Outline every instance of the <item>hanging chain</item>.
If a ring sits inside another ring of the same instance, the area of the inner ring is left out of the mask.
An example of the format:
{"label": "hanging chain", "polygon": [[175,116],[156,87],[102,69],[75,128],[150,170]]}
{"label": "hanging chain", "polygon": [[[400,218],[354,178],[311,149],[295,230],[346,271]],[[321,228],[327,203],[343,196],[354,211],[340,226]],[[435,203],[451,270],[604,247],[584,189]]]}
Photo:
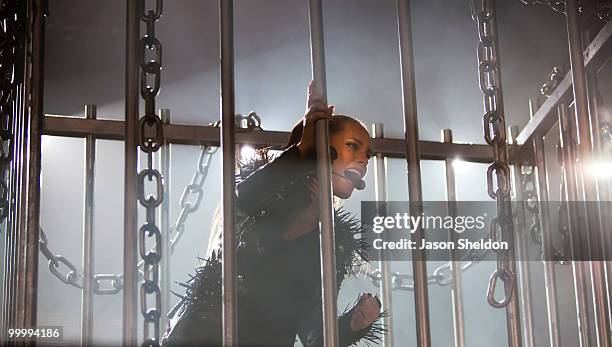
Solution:
{"label": "hanging chain", "polygon": [[[453,273],[451,269],[452,262],[450,261],[434,269],[433,273],[427,276],[427,280],[428,284],[434,284],[442,287],[450,285],[453,280]],[[466,254],[460,258],[457,262],[461,264],[461,271],[464,272],[485,259],[492,251],[491,249],[477,250],[471,247]],[[398,272],[394,272],[391,277],[391,290],[414,291],[414,280],[412,275]],[[380,269],[370,270],[368,265],[360,264],[356,264],[355,272],[364,274],[371,279],[373,284],[379,288],[383,275]],[[484,236],[481,240],[492,239],[496,236],[490,234],[493,230],[492,228],[484,234]],[[496,224],[496,219],[492,222]]]}
{"label": "hanging chain", "polygon": [[[510,193],[510,169],[507,163],[506,130],[503,108],[497,40],[495,7],[494,0],[472,0],[471,8],[477,23],[479,41],[477,47],[477,51],[479,78],[479,86],[484,95],[484,114],[483,118],[484,138],[487,144],[492,147],[494,160],[487,170],[487,189],[489,196],[497,202],[498,217],[493,219],[490,228],[490,237],[497,240],[511,236],[512,230],[511,209],[509,205]],[[499,308],[507,306],[510,302],[516,282],[516,277],[510,268],[510,252],[512,252],[513,244],[509,243],[509,250],[497,250],[497,268],[490,277],[487,299],[492,306]],[[499,279],[503,282],[505,289],[505,297],[499,302],[495,297],[495,289]]]}
{"label": "hanging chain", "polygon": [[10,167],[13,149],[13,114],[18,106],[17,95],[19,87],[23,83],[24,71],[24,50],[26,19],[26,5],[25,1],[10,0],[0,1],[0,224],[8,217],[9,207],[9,190],[7,182],[7,172]]}
{"label": "hanging chain", "polygon": [[[600,19],[607,22],[610,18],[612,11],[612,1],[608,0],[583,0],[579,2],[579,11],[584,14],[588,14],[597,16]],[[564,14],[566,13],[566,1],[562,0],[519,0],[525,5],[529,6],[538,4],[550,7],[554,11]]]}
{"label": "hanging chain", "polygon": [[[217,152],[218,147],[206,146],[202,146],[195,173],[190,183],[185,188],[181,196],[180,203],[181,210],[176,221],[170,229],[171,236],[169,245],[172,255],[184,231],[187,218],[198,209],[203,197],[203,186],[207,178],[213,155]],[[50,263],[50,270],[52,274],[63,282],[78,288],[82,288],[81,282],[83,275],[77,271],[75,266],[66,258],[60,255],[55,255],[48,247],[48,243],[46,235],[41,227],[40,239],[39,242],[41,251]],[[104,295],[115,294],[119,292],[123,289],[123,283],[124,273],[119,274],[98,274],[94,275],[94,293]],[[141,260],[138,264],[139,274],[143,277],[145,261]],[[64,274],[58,269],[62,264],[66,266],[69,271]],[[219,122],[209,125],[219,127]]]}
{"label": "hanging chain", "polygon": [[531,237],[532,242],[540,247],[540,251],[542,251],[541,247],[542,243],[542,235],[539,222],[540,214],[536,189],[534,166],[526,165],[521,165],[520,168],[521,172],[520,179],[521,188],[523,192],[523,198],[525,202],[525,208],[530,214],[530,218],[524,218],[528,224],[529,237]]}
{"label": "hanging chain", "polygon": [[[158,94],[160,89],[162,64],[162,45],[155,35],[155,25],[162,15],[163,0],[155,0],[153,9],[145,9],[145,0],[139,0],[139,8],[140,18],[146,27],[146,34],[140,39],[140,65],[141,69],[140,86],[141,95],[145,102],[145,113],[139,122],[139,147],[147,155],[147,167],[138,173],[138,200],[146,211],[146,222],[139,230],[139,248],[141,257],[144,261],[143,268],[144,278],[140,288],[140,306],[143,317],[143,327],[144,341],[141,346],[160,346],[161,291],[159,284],[160,262],[162,255],[162,239],[160,230],[156,223],[156,209],[163,201],[163,181],[161,173],[153,167],[153,156],[159,149],[163,142],[162,123],[160,118],[155,112],[155,98]],[[146,181],[154,186],[154,193],[145,197],[145,189]],[[146,246],[146,240],[151,237],[154,239],[154,248],[149,251]],[[147,136],[147,128],[152,128],[152,136]]]}
{"label": "hanging chain", "polygon": [[[83,274],[79,272],[74,264],[67,258],[61,255],[57,255],[49,249],[47,235],[41,227],[40,229],[39,250],[48,261],[50,273],[64,283],[82,289]],[[103,295],[108,294],[115,294],[121,291],[123,287],[123,275],[105,274],[98,274],[94,276],[94,293]],[[110,282],[105,286],[102,285],[103,282]],[[61,270],[63,266],[67,270]]]}
{"label": "hanging chain", "polygon": [[[176,222],[171,226],[170,250],[173,252],[185,230],[185,223],[189,215],[195,212],[199,207],[203,197],[204,193],[203,187],[208,175],[209,170],[212,157],[217,151],[219,147],[202,146],[196,170],[190,182],[184,189],[180,197],[179,204],[181,209],[179,213]],[[219,127],[220,123],[218,120],[212,126]]]}

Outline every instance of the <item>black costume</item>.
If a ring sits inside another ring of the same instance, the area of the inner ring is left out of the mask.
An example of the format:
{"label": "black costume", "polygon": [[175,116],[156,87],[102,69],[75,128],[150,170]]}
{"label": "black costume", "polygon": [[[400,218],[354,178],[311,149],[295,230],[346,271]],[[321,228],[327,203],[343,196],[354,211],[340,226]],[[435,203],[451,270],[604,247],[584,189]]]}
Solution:
{"label": "black costume", "polygon": [[[238,345],[243,346],[293,346],[297,334],[304,346],[323,346],[320,277],[319,233],[314,231],[293,240],[281,240],[281,234],[286,228],[288,214],[311,203],[306,183],[306,175],[314,174],[315,166],[314,160],[303,160],[294,145],[270,162],[267,152],[249,163],[241,165],[236,197],[237,215],[236,219],[238,271]],[[218,346],[222,345],[221,286],[221,254],[219,249],[196,270],[196,274],[185,284],[186,294],[175,308],[178,312],[169,323],[169,327],[162,341],[162,346]],[[365,261],[366,243],[356,235],[362,232],[359,222],[347,213],[337,210],[335,214],[337,279],[338,288],[346,276],[352,273],[353,262],[359,257]],[[349,346],[363,338],[367,341],[377,341],[384,330],[377,321],[361,331],[353,332],[349,326],[354,306],[338,318],[340,346]]]}

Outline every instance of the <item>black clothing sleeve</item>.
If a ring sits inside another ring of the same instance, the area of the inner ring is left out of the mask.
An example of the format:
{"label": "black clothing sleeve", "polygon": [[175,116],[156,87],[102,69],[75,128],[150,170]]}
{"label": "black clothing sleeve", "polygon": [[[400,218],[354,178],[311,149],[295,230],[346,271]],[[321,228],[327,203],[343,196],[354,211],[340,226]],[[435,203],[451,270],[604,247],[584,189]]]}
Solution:
{"label": "black clothing sleeve", "polygon": [[296,146],[291,146],[275,159],[258,169],[237,185],[236,190],[236,206],[250,216],[262,217],[271,214],[278,216],[285,216],[289,212],[305,206],[310,202],[309,194],[306,184],[306,176],[314,173],[316,169],[316,163],[313,157],[302,158]]}

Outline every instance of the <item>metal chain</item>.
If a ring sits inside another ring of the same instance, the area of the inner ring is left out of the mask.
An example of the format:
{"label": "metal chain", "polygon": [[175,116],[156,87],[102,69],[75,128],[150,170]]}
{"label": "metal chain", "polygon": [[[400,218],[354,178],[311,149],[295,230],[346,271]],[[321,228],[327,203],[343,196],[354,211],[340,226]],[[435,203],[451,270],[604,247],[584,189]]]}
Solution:
{"label": "metal chain", "polygon": [[19,86],[22,84],[24,75],[24,49],[26,21],[26,5],[25,1],[6,0],[0,3],[0,224],[5,220],[9,212],[9,190],[7,180],[7,172],[10,167],[13,149],[13,111],[18,106],[17,95]]}
{"label": "metal chain", "polygon": [[[451,269],[451,261],[436,268],[431,275],[428,275],[427,280],[428,284],[433,284],[441,286],[447,286],[451,284],[453,277]],[[414,291],[414,282],[413,275],[394,272],[391,279],[391,290]],[[371,279],[373,284],[378,287],[383,277],[382,272],[378,269],[367,272],[366,275]],[[461,265],[461,270],[466,271],[473,266],[480,262],[478,260],[470,260]]]}
{"label": "metal chain", "polygon": [[529,234],[533,242],[540,247],[540,251],[542,251],[541,247],[542,243],[542,234],[540,229],[539,214],[540,214],[536,189],[535,176],[535,172],[533,166],[527,165],[521,165],[520,167],[521,173],[520,182],[524,197],[526,210],[531,214],[529,219],[525,218],[529,225]]}
{"label": "metal chain", "polygon": [[555,66],[549,75],[547,80],[542,86],[540,90],[542,95],[549,97],[552,93],[557,87],[563,79],[565,75],[565,72],[562,66]]}
{"label": "metal chain", "polygon": [[[579,11],[584,14],[588,14],[597,16],[600,19],[607,22],[610,18],[612,11],[612,1],[608,0],[592,0],[588,1],[584,0],[579,2]],[[519,0],[525,5],[529,6],[538,4],[550,7],[553,10],[560,13],[565,14],[566,10],[566,2],[563,0]]]}
{"label": "metal chain", "polygon": [[[507,162],[506,129],[503,108],[497,41],[495,8],[493,0],[472,0],[471,7],[477,23],[479,41],[477,45],[477,51],[479,78],[479,86],[484,95],[484,111],[483,122],[484,138],[487,144],[492,146],[494,161],[487,170],[487,188],[489,196],[497,202],[498,215],[491,224],[490,233],[492,238],[504,238],[510,235],[512,228],[511,209],[508,204],[510,197],[510,169]],[[497,252],[497,268],[490,277],[487,298],[490,305],[499,308],[507,306],[511,300],[516,281],[516,275],[510,270],[509,256],[513,245],[509,245],[510,250],[501,250]],[[498,279],[503,282],[505,289],[505,297],[499,302],[494,295]]]}
{"label": "metal chain", "polygon": [[[141,257],[144,261],[143,267],[144,279],[140,286],[140,306],[143,317],[143,330],[144,340],[141,346],[160,346],[161,291],[159,286],[160,268],[159,264],[162,256],[162,239],[160,230],[156,223],[156,209],[163,201],[163,179],[161,173],[153,167],[153,156],[159,149],[163,142],[162,124],[161,119],[155,112],[155,99],[160,91],[162,63],[162,45],[155,35],[155,25],[162,15],[163,0],[154,0],[154,8],[145,9],[145,0],[139,0],[139,8],[140,18],[146,27],[146,34],[140,39],[140,65],[141,69],[140,86],[141,95],[145,102],[145,113],[139,122],[139,147],[147,155],[147,167],[140,171],[138,175],[138,200],[146,211],[146,221],[139,230],[139,248]],[[145,196],[146,181],[154,185],[154,194]],[[146,248],[146,239],[153,237],[154,247],[151,251]],[[152,128],[152,136],[148,136],[146,128]]]}
{"label": "metal chain", "polygon": [[[64,283],[74,287],[82,289],[83,274],[77,270],[76,266],[67,258],[61,255],[56,255],[48,246],[48,240],[43,228],[40,228],[40,234],[39,245],[40,251],[48,261],[50,273]],[[123,287],[122,275],[102,274],[98,274],[94,276],[94,293],[103,295],[108,294],[117,294]],[[104,281],[110,282],[110,286],[101,286]],[[62,270],[62,264],[67,270]]]}
{"label": "metal chain", "polygon": [[[185,229],[185,223],[189,215],[195,212],[199,207],[204,194],[203,186],[208,174],[212,157],[217,151],[219,147],[202,146],[196,170],[190,182],[184,189],[181,195],[179,203],[181,209],[179,213],[176,221],[170,228],[171,235],[170,242],[170,249],[172,253],[183,234]],[[212,125],[219,128],[220,122],[216,122]]]}
{"label": "metal chain", "polygon": [[[195,173],[190,183],[185,188],[181,196],[180,203],[181,210],[176,221],[170,229],[171,236],[170,241],[170,247],[172,255],[185,229],[185,224],[189,215],[193,213],[198,209],[203,197],[203,186],[206,180],[209,170],[212,157],[217,151],[219,147],[206,146],[202,146]],[[66,284],[67,275],[62,274],[57,268],[55,264],[59,265],[63,264],[75,273],[69,277],[76,279],[67,284],[80,288],[83,286],[77,280],[83,279],[83,275],[75,270],[77,268],[68,259],[60,255],[56,256],[48,248],[46,235],[41,229],[41,238],[39,242],[41,251],[48,260],[53,263],[56,271],[51,270],[52,274],[57,277]],[[98,274],[94,275],[94,293],[104,295],[115,294],[119,292],[123,289],[123,281],[124,273],[119,274]],[[144,276],[144,260],[141,260],[138,265],[140,275]],[[219,121],[209,126],[219,127]]]}

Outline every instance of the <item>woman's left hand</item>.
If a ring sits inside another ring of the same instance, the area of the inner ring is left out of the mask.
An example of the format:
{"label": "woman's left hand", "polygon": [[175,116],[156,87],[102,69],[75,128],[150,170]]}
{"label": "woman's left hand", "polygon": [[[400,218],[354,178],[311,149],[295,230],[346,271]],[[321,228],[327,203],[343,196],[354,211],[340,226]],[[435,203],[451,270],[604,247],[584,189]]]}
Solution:
{"label": "woman's left hand", "polygon": [[360,298],[353,312],[351,319],[350,326],[353,331],[358,331],[364,329],[373,323],[379,316],[381,307],[379,302],[372,294],[368,293],[363,293]]}

